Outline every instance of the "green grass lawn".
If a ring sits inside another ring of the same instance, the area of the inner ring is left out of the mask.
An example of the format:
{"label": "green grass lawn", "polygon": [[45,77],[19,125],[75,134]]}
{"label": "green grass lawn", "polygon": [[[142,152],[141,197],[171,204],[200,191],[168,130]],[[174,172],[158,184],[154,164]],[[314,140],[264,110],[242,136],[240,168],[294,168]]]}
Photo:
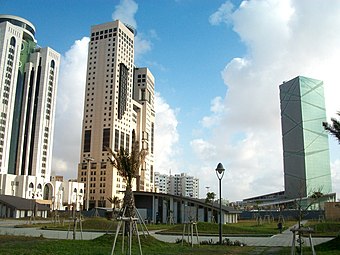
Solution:
{"label": "green grass lawn", "polygon": [[338,221],[327,221],[323,222],[313,221],[309,221],[306,226],[314,229],[315,233],[311,234],[314,236],[336,236],[340,234],[340,222]]}
{"label": "green grass lawn", "polygon": [[[105,235],[94,240],[85,241],[81,240],[52,240],[40,238],[36,238],[12,236],[0,236],[0,254],[21,254],[25,255],[36,254],[50,254],[48,255],[61,254],[65,255],[72,254],[77,254],[81,255],[89,254],[106,255],[111,253],[114,235]],[[208,254],[224,255],[227,254],[248,254],[254,247],[230,247],[211,245],[197,246],[193,247],[186,245],[165,243],[157,240],[150,236],[144,237],[142,235],[141,240],[143,254],[150,255],[155,255],[164,254],[173,255],[180,254],[184,255],[195,254],[199,255]],[[138,243],[136,238],[133,239],[132,254],[139,254]],[[121,238],[119,238],[116,245],[115,254],[121,254],[122,244]]]}
{"label": "green grass lawn", "polygon": [[[254,221],[240,221],[235,224],[223,224],[223,234],[226,235],[271,235],[279,233],[277,227],[277,222],[265,223],[259,225]],[[198,222],[197,226],[199,234],[218,234],[219,229],[219,225],[215,223]],[[183,233],[183,224],[179,224],[169,228],[161,232],[168,233]],[[284,228],[285,229],[290,226],[295,224],[297,222],[286,222]]]}
{"label": "green grass lawn", "polygon": [[[113,232],[116,230],[117,226],[117,221],[109,220],[105,218],[99,217],[95,217],[91,218],[87,218],[83,220],[82,221],[82,227],[83,231],[106,231]],[[45,229],[64,230],[68,230],[68,229],[71,223],[71,227],[72,229],[73,223],[68,221],[64,221],[64,223],[52,223],[52,221],[48,221],[44,223],[32,224],[24,224],[16,226],[17,227],[32,227]],[[147,227],[148,230],[161,230],[169,228],[173,226],[174,225],[156,224],[148,224]],[[77,229],[79,229],[79,222],[77,222]],[[138,224],[139,228],[140,224]]]}
{"label": "green grass lawn", "polygon": [[[54,255],[61,254],[65,255],[72,254],[87,255],[85,254],[102,255],[107,255],[111,253],[114,235],[105,235],[94,240],[56,240],[19,236],[0,236],[0,254],[13,255],[11,254],[33,255],[41,255],[45,254]],[[203,245],[196,245],[192,248],[191,246],[171,243],[165,243],[157,240],[150,236],[145,237],[141,236],[142,250],[144,255],[157,255],[161,254],[166,255],[208,255],[206,254],[223,255],[233,254],[235,255],[258,254],[264,255],[269,254],[283,255],[290,254],[290,247],[251,247],[245,246],[241,247],[237,246]],[[315,247],[318,255],[333,255],[340,254],[340,236],[328,242]],[[122,244],[121,236],[116,243],[115,255],[121,254]],[[137,240],[134,236],[132,254],[139,254]],[[304,254],[311,254],[310,248],[304,246],[303,250]]]}

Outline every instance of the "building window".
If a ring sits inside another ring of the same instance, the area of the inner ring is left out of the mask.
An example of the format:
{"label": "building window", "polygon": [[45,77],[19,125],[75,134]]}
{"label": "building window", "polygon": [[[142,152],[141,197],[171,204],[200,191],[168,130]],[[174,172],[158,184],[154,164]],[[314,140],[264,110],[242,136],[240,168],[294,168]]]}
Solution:
{"label": "building window", "polygon": [[124,142],[125,136],[124,132],[121,132],[120,139],[120,147],[123,147],[124,148],[125,143]]}
{"label": "building window", "polygon": [[129,144],[130,136],[129,134],[126,134],[126,139],[125,144],[126,142],[125,147],[125,148],[129,154],[130,152],[130,148]]}
{"label": "building window", "polygon": [[102,149],[104,151],[106,151],[106,148],[110,146],[110,128],[106,128],[104,129],[103,130],[103,134]]}
{"label": "building window", "polygon": [[91,130],[85,130],[84,139],[84,144],[83,151],[86,152],[90,152],[91,144]]}
{"label": "building window", "polygon": [[153,154],[154,150],[154,123],[151,123],[151,154]]}
{"label": "building window", "polygon": [[121,119],[124,114],[126,110],[127,98],[128,76],[128,68],[122,63],[120,63],[119,66],[119,82],[118,109],[118,118]]}
{"label": "building window", "polygon": [[117,151],[118,151],[119,145],[119,130],[115,129],[115,141],[114,150]]}

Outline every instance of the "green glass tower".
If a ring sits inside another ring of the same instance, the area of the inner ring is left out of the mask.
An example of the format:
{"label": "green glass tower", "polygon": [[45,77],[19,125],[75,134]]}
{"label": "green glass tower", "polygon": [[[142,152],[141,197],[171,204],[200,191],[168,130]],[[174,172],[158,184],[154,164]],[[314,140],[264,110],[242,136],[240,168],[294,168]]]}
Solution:
{"label": "green glass tower", "polygon": [[323,82],[319,80],[299,76],[291,80],[280,85],[281,117],[283,148],[284,170],[285,196],[288,198],[297,198],[306,197],[317,191],[327,194],[332,193],[329,152],[328,135],[323,129],[322,122],[326,121],[326,114],[324,98]]}

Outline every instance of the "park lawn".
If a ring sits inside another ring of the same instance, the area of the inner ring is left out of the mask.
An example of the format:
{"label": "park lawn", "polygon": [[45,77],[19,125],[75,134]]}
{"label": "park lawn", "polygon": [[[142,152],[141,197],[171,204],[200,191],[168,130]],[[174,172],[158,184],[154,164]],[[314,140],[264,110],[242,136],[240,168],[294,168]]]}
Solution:
{"label": "park lawn", "polygon": [[[99,230],[104,231],[116,229],[116,222],[109,220],[105,218],[98,217],[94,217],[92,218],[88,218],[84,220],[80,221],[82,222],[82,228],[84,231],[87,230]],[[64,230],[68,230],[70,226],[71,228],[73,225],[73,221],[70,220],[64,221],[64,219],[61,219],[60,222],[53,223],[51,219],[51,221],[47,221],[43,223],[28,224],[26,223],[18,225],[15,227],[22,228],[30,227],[46,229]],[[80,226],[79,225],[79,221],[77,221],[77,230]]]}
{"label": "park lawn", "polygon": [[[114,235],[105,235],[93,240],[57,240],[20,236],[0,236],[0,254],[12,255],[16,254],[29,255],[40,255],[47,254],[51,255],[72,254],[87,255],[85,254],[104,255],[111,254]],[[191,246],[185,245],[161,242],[150,236],[144,237],[142,235],[141,239],[143,254],[152,255],[157,255],[161,254],[168,255],[204,255],[208,254],[221,255],[235,254],[233,255],[260,254],[270,254],[283,255],[290,254],[290,247],[268,247],[230,246],[208,245],[196,245],[192,248]],[[318,255],[333,255],[340,254],[340,236],[330,241],[316,246],[315,248]],[[132,254],[139,254],[136,237],[134,237],[132,250]],[[118,238],[115,251],[115,254],[121,254],[121,249],[122,239]],[[303,247],[304,254],[311,254],[310,247]]]}
{"label": "park lawn", "polygon": [[[105,235],[94,240],[53,240],[41,238],[37,238],[17,236],[0,236],[0,254],[13,255],[11,254],[34,255],[46,254],[53,255],[61,254],[65,255],[72,254],[86,255],[84,254],[105,255],[111,254],[114,235]],[[212,254],[219,255],[234,254],[236,255],[249,254],[255,247],[249,247],[208,245],[200,246],[196,245],[193,247],[185,245],[161,242],[150,236],[146,237],[141,237],[142,248],[143,254],[152,255],[157,255],[161,254],[168,255],[175,255],[179,254],[184,255],[189,255],[193,254],[198,255]],[[136,238],[134,237],[132,250],[132,254],[139,254],[138,243]],[[121,254],[121,238],[119,238],[116,245],[115,254]]]}
{"label": "park lawn", "polygon": [[[226,235],[271,235],[279,233],[277,227],[277,222],[265,223],[258,225],[256,221],[239,221],[238,223],[228,224],[223,224],[223,234]],[[218,234],[219,228],[219,224],[215,223],[198,222],[197,224],[198,234],[211,234],[215,235]],[[177,234],[183,232],[183,224],[179,224],[172,227],[161,232],[164,233],[170,233]],[[285,222],[284,229],[290,226],[295,224],[297,222]]]}
{"label": "park lawn", "polygon": [[[90,218],[85,218],[82,222],[82,227],[83,231],[107,231],[112,232],[116,231],[117,225],[117,221],[109,220],[105,218],[99,217],[92,217]],[[31,224],[27,224],[24,222],[20,225],[15,226],[17,227],[30,227],[46,229],[57,230],[66,230],[73,228],[73,221],[65,221],[61,220],[61,222],[55,223],[48,221],[43,223]],[[155,230],[166,229],[171,227],[174,225],[156,224],[146,224],[148,230]],[[77,223],[77,229],[80,229],[79,220]],[[141,229],[140,224],[138,224],[138,228]]]}
{"label": "park lawn", "polygon": [[329,236],[334,237],[339,235],[340,233],[340,222],[338,221],[327,221],[323,222],[315,221],[308,221],[308,222],[305,227],[309,227],[311,228],[316,232],[311,235],[314,236],[321,236],[319,237],[325,236]]}

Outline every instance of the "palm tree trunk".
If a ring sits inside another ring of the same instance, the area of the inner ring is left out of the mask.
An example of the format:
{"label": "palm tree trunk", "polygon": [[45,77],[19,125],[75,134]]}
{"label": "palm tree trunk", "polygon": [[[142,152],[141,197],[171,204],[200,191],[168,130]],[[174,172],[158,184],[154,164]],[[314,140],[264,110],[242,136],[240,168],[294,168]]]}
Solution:
{"label": "palm tree trunk", "polygon": [[131,187],[127,187],[125,193],[123,201],[123,207],[125,211],[124,217],[135,217],[135,205],[133,192]]}
{"label": "palm tree trunk", "polygon": [[[135,205],[133,193],[131,186],[128,186],[126,189],[123,201],[123,209],[125,212],[123,216],[124,217],[134,218],[135,216]],[[126,221],[125,228],[125,234],[128,235],[129,235],[130,231],[130,227],[131,225],[127,222]]]}

